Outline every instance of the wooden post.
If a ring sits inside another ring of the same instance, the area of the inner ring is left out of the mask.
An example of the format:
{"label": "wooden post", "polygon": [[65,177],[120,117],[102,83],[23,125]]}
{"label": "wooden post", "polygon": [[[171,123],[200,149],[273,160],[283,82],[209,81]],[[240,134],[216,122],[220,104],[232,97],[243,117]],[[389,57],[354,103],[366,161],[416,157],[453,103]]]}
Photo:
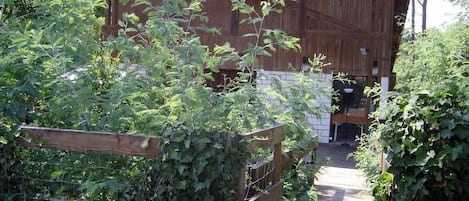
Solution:
{"label": "wooden post", "polygon": [[245,197],[245,191],[246,187],[245,180],[246,164],[243,164],[239,174],[238,185],[238,197],[240,201],[243,201]]}
{"label": "wooden post", "polygon": [[280,181],[282,172],[282,149],[281,151],[282,144],[281,142],[275,145],[274,146],[274,169],[273,182],[274,184]]}

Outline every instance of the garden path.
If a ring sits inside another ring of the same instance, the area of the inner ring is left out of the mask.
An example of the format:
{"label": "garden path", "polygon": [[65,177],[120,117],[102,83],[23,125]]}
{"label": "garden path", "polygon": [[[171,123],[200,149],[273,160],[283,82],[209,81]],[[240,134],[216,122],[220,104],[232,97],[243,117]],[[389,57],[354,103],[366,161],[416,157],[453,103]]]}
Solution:
{"label": "garden path", "polygon": [[317,150],[318,161],[322,161],[326,158],[330,158],[330,163],[327,164],[321,167],[320,171],[316,174],[315,185],[319,192],[319,201],[373,201],[370,188],[365,185],[365,178],[360,171],[355,167],[355,163],[352,158],[347,160],[347,155],[355,150],[355,148],[348,146],[342,146],[336,143],[337,144],[320,144]]}

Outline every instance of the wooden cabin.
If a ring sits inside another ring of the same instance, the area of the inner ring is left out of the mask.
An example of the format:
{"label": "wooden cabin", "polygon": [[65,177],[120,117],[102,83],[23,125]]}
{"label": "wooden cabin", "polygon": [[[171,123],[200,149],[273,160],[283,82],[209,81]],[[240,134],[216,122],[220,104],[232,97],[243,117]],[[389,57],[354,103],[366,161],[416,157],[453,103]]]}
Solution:
{"label": "wooden cabin", "polygon": [[[280,75],[287,80],[290,73],[289,64],[291,64],[299,71],[306,58],[311,58],[314,54],[321,53],[327,56],[326,61],[331,64],[322,70],[329,76],[323,77],[326,83],[331,83],[334,87],[343,92],[343,88],[347,87],[355,89],[351,94],[343,94],[342,99],[338,104],[342,106],[341,110],[333,114],[324,114],[322,119],[315,119],[310,117],[315,129],[320,135],[320,142],[329,142],[337,139],[337,131],[340,125],[347,124],[353,124],[361,128],[361,133],[366,132],[366,128],[369,123],[367,115],[373,108],[369,100],[363,96],[363,87],[380,81],[384,91],[391,90],[393,77],[392,69],[400,43],[400,36],[410,0],[287,0],[281,14],[270,15],[266,20],[265,27],[282,29],[288,33],[301,39],[302,51],[298,53],[279,50],[271,57],[261,57],[260,62],[263,72]],[[244,16],[238,12],[232,11],[232,4],[230,0],[209,0],[203,4],[209,19],[208,26],[220,29],[221,35],[205,34],[200,35],[203,43],[211,47],[228,42],[237,49],[244,49],[250,40],[240,36],[253,31],[249,25],[239,23]],[[122,13],[136,13],[143,22],[147,19],[142,13],[142,8],[119,4],[119,0],[107,0],[109,7],[106,19],[105,35],[112,35],[116,33],[118,20],[122,19]],[[332,75],[339,72],[347,73],[351,79],[355,79],[358,83],[350,87],[326,81],[331,79]],[[223,66],[224,72],[234,74],[237,66]],[[249,4],[258,5],[261,0],[247,0]],[[258,85],[269,84],[260,81]],[[350,142],[354,137],[349,137]]]}

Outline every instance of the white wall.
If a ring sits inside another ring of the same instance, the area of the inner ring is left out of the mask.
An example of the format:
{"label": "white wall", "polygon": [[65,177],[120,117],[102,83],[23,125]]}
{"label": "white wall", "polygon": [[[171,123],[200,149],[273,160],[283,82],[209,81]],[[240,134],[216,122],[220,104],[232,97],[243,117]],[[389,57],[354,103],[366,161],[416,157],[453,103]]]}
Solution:
{"label": "white wall", "polygon": [[[330,124],[331,116],[331,112],[324,112],[319,119],[310,114],[306,114],[306,117],[312,125],[314,135],[318,135],[321,143],[329,143]],[[264,89],[269,87],[273,76],[279,77],[282,80],[288,83],[294,82],[294,73],[290,72],[274,71],[258,71],[257,74],[256,85],[258,89]],[[311,74],[309,78],[318,80],[319,85],[310,87],[312,92],[320,87],[324,88],[328,87],[332,88],[332,74]],[[323,104],[330,106],[331,104],[331,93],[327,97],[323,97],[318,100],[318,105]],[[273,99],[268,100],[274,103],[277,101]]]}

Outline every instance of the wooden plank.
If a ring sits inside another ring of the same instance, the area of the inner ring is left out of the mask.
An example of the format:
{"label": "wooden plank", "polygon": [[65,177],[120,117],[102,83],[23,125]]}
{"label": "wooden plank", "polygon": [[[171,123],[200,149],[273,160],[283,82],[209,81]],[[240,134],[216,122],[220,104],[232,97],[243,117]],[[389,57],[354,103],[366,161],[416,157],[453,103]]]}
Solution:
{"label": "wooden plank", "polygon": [[246,180],[245,176],[246,172],[246,166],[243,164],[241,169],[240,169],[238,181],[238,200],[243,201],[241,200],[245,200],[246,186]]}
{"label": "wooden plank", "polygon": [[260,189],[264,189],[268,186],[269,182],[273,182],[273,172],[270,172],[273,170],[273,166],[274,164],[273,159],[270,159],[263,161],[250,166],[249,165],[250,178],[252,182],[259,180],[259,182],[255,183],[255,186],[259,188]]}
{"label": "wooden plank", "polygon": [[[293,165],[297,163],[304,157],[309,153],[317,149],[318,144],[314,144],[314,145],[300,152],[294,152],[290,150],[284,151],[283,151],[281,156],[282,156],[281,162],[282,166],[282,171],[285,170],[291,169]],[[251,174],[250,176],[254,179],[256,179],[260,177],[258,176],[253,174],[254,172],[258,173],[259,171],[258,170],[266,167],[269,168],[274,164],[273,159],[274,158],[271,158],[264,161],[254,164],[249,167]]]}
{"label": "wooden plank", "polygon": [[281,151],[282,144],[280,143],[274,145],[274,164],[273,181],[274,183],[277,182],[281,180],[282,168],[282,149]]}
{"label": "wooden plank", "polygon": [[[274,146],[274,158],[267,160],[254,165],[249,168],[250,171],[251,181],[259,181],[249,188],[254,189],[253,193],[258,193],[253,197],[246,199],[249,200],[267,200],[276,201],[281,199],[282,197],[283,190],[281,178],[282,168],[282,160],[281,143],[285,137],[285,125],[280,125],[269,128],[260,130],[255,132],[240,134],[240,137],[248,141],[248,151],[253,152],[260,148]],[[264,189],[270,182],[274,183],[267,190],[267,194],[258,192],[257,189]],[[253,195],[250,192],[247,196]]]}
{"label": "wooden plank", "polygon": [[285,138],[285,126],[283,125],[279,125],[273,127],[253,132],[240,134],[240,136],[246,140],[247,140],[248,144],[247,148],[249,153],[250,152],[255,152],[257,149],[262,148],[266,148],[271,146],[277,144],[281,143]]}
{"label": "wooden plank", "polygon": [[337,123],[354,123],[363,124],[367,124],[369,120],[367,116],[348,116],[341,114],[333,114],[332,117],[332,122]]}
{"label": "wooden plank", "polygon": [[231,35],[238,35],[239,33],[239,25],[240,21],[239,16],[239,11],[233,11],[231,12],[230,31]]}
{"label": "wooden plank", "polygon": [[338,27],[345,30],[350,31],[362,33],[365,33],[366,31],[359,28],[352,24],[350,24],[341,20],[336,18],[336,17],[328,15],[316,10],[307,10],[307,15],[310,16],[316,17],[321,21]]}
{"label": "wooden plank", "polygon": [[18,140],[22,146],[29,147],[45,148],[68,151],[82,152],[86,153],[91,152],[97,153],[114,154],[133,156],[156,157],[160,154],[160,138],[137,135],[128,135],[104,132],[83,131],[75,130],[46,128],[38,127],[22,126],[21,130],[28,134],[32,139],[28,140],[24,137],[19,137]]}
{"label": "wooden plank", "polygon": [[283,180],[280,180],[269,188],[266,193],[263,192],[259,193],[255,196],[248,199],[250,201],[278,201],[282,199],[283,191]]}
{"label": "wooden plank", "polygon": [[340,38],[361,39],[367,39],[372,38],[377,39],[381,39],[385,37],[385,34],[380,32],[373,32],[363,33],[346,31],[330,30],[306,30],[306,36],[309,38],[320,37],[333,38],[342,37]]}

